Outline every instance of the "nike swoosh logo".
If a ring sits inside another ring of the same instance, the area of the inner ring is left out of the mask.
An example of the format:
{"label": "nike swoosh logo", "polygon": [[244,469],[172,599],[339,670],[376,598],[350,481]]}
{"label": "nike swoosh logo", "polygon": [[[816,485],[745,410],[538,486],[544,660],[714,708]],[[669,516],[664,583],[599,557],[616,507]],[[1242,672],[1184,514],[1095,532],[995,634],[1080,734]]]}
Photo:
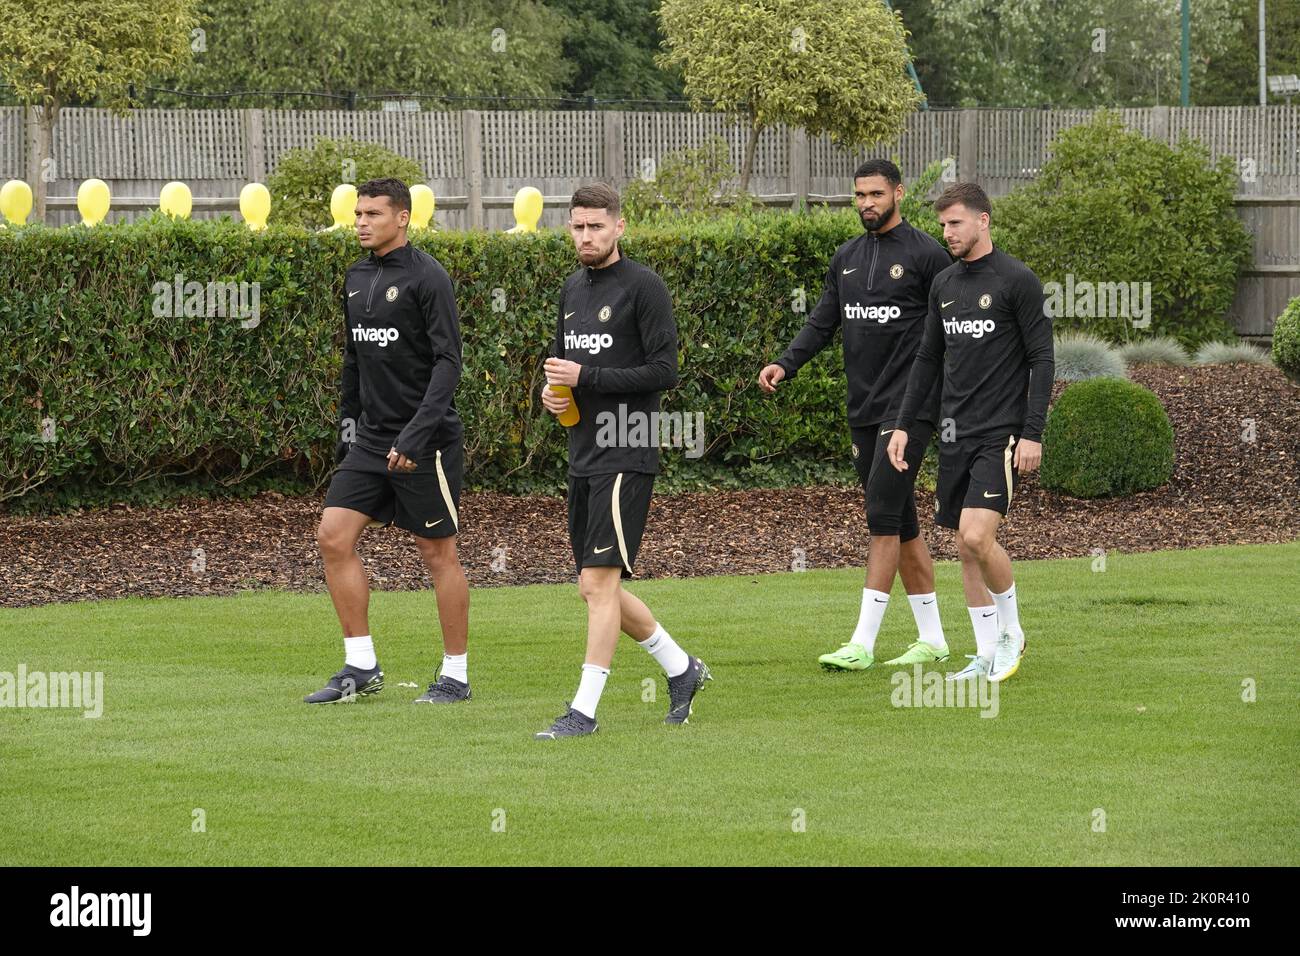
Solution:
{"label": "nike swoosh logo", "polygon": [[425,522],[425,528],[431,528],[441,523],[444,519],[438,519],[437,521],[431,522]]}
{"label": "nike swoosh logo", "polygon": [[895,429],[889,429],[891,430],[886,430],[881,432],[880,435],[883,436],[891,433]]}
{"label": "nike swoosh logo", "polygon": [[996,613],[996,612],[997,611],[986,614],[982,614],[982,617],[985,618],[992,616]]}
{"label": "nike swoosh logo", "polygon": [[928,605],[936,602],[933,600],[929,601],[922,601],[923,605]]}
{"label": "nike swoosh logo", "polygon": [[577,313],[575,312],[569,312],[564,315],[564,320],[566,321],[574,315]]}
{"label": "nike swoosh logo", "polygon": [[350,298],[355,295],[359,293],[359,290],[351,290],[353,291],[349,291],[348,297]]}
{"label": "nike swoosh logo", "polygon": [[951,301],[941,303],[941,308],[945,308],[957,300],[949,300]]}
{"label": "nike swoosh logo", "polygon": [[1002,493],[991,494],[987,492],[984,492],[983,495],[984,498],[989,498],[998,497],[1002,495]]}
{"label": "nike swoosh logo", "polygon": [[851,274],[853,272],[857,271],[857,266],[853,269],[846,269],[842,270],[842,274],[845,275]]}
{"label": "nike swoosh logo", "polygon": [[872,599],[877,603],[887,603],[887,600],[882,601],[881,599]]}
{"label": "nike swoosh logo", "polygon": [[609,550],[613,547],[611,546],[607,546],[604,548],[594,548],[593,551],[594,554],[599,554]]}

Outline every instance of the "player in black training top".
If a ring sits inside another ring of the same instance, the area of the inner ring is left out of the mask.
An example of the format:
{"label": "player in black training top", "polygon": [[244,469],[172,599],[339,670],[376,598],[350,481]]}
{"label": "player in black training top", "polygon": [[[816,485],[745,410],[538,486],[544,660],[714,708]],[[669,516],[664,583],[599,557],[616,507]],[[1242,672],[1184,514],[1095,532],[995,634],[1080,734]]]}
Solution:
{"label": "player in black training top", "polygon": [[1030,472],[1040,465],[1042,433],[1054,378],[1052,323],[1046,312],[1041,282],[1026,265],[993,246],[989,234],[991,203],[982,189],[971,182],[950,186],[934,204],[950,249],[959,260],[939,275],[931,286],[926,325],[888,451],[890,461],[901,471],[910,467],[904,452],[934,382],[943,374],[936,523],[956,530],[968,611],[975,631],[977,652],[969,665],[948,680],[986,677],[995,683],[1010,677],[1018,670],[1024,646],[1010,561],[995,534],[1013,499],[1018,472]]}
{"label": "player in black training top", "polygon": [[322,689],[304,698],[308,703],[328,703],[377,692],[384,684],[368,625],[369,589],[365,570],[355,548],[366,525],[395,524],[411,533],[432,576],[444,646],[443,667],[416,703],[450,703],[470,698],[467,670],[468,586],[457,553],[458,505],[463,469],[462,425],[453,400],[461,372],[462,352],[457,308],[450,276],[435,258],[417,249],[406,240],[411,204],[408,187],[397,179],[379,179],[359,186],[355,220],[359,243],[371,253],[348,269],[342,301],[345,339],[337,455],[341,463],[331,481],[317,535],[327,583],[344,634],[345,665]]}
{"label": "player in black training top", "polygon": [[842,331],[853,461],[863,486],[870,543],[860,616],[849,642],[818,660],[829,670],[865,670],[874,664],[874,646],[896,573],[902,580],[918,627],[918,640],[888,665],[944,661],[949,654],[938,612],[932,560],[925,540],[920,534],[913,490],[916,475],[935,426],[938,407],[938,382],[917,413],[918,423],[909,434],[905,455],[912,468],[904,473],[890,467],[885,454],[923,328],[931,281],[953,261],[937,241],[902,218],[898,206],[905,193],[898,168],[889,160],[875,159],[863,163],[854,174],[854,201],[866,232],[840,246],[832,256],[821,298],[783,356],[761,370],[758,385],[769,394],[827,345],[837,329]]}
{"label": "player in black training top", "polygon": [[571,197],[569,227],[582,267],[566,279],[560,295],[555,340],[545,367],[547,382],[541,396],[544,407],[558,417],[569,410],[571,399],[556,392],[557,387],[570,389],[580,420],[569,428],[568,528],[581,594],[588,608],[587,649],[578,690],[568,710],[536,739],[583,736],[597,731],[596,712],[621,630],[647,650],[666,671],[670,701],[666,724],[686,724],[695,695],[711,675],[703,662],[682,650],[640,599],[623,589],[620,579],[630,577],[648,513],[658,461],[659,428],[660,393],[678,381],[678,339],[668,288],[652,269],[622,256],[617,245],[625,227],[616,190],[599,183],[579,188]]}

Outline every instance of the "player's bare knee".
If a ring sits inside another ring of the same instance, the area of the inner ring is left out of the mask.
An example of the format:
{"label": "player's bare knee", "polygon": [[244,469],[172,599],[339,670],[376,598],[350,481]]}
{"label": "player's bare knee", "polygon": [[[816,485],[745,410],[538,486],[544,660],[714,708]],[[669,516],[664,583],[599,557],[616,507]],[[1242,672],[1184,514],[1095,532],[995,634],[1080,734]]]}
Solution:
{"label": "player's bare knee", "polygon": [[594,573],[589,570],[584,570],[579,577],[579,592],[584,601],[588,603],[617,600],[620,581],[618,576]]}
{"label": "player's bare knee", "polygon": [[416,537],[417,546],[424,561],[432,573],[437,574],[454,569],[460,565],[456,545],[456,537],[452,535],[440,538],[426,538]]}
{"label": "player's bare knee", "polygon": [[344,558],[355,550],[356,541],[348,533],[346,529],[341,528],[336,525],[322,521],[317,530],[317,541],[320,552],[324,558],[330,560]]}
{"label": "player's bare knee", "polygon": [[992,546],[995,538],[983,529],[969,528],[958,531],[958,543],[959,553],[965,552],[964,559],[978,560],[985,556]]}

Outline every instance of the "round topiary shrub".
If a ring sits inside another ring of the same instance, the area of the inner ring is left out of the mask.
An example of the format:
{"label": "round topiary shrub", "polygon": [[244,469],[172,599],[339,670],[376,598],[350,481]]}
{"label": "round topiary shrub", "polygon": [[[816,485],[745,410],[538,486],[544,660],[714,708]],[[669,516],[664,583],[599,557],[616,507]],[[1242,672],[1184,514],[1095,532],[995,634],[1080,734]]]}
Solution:
{"label": "round topiary shrub", "polygon": [[1067,386],[1050,411],[1044,432],[1041,480],[1045,487],[1083,498],[1115,496],[1159,487],[1169,479],[1173,470],[1173,431],[1164,409],[1155,393],[1130,381],[1110,378],[1094,378]]}
{"label": "round topiary shrub", "polygon": [[1275,365],[1293,379],[1300,380],[1300,297],[1292,298],[1287,307],[1277,319],[1273,330],[1272,349],[1272,357]]}

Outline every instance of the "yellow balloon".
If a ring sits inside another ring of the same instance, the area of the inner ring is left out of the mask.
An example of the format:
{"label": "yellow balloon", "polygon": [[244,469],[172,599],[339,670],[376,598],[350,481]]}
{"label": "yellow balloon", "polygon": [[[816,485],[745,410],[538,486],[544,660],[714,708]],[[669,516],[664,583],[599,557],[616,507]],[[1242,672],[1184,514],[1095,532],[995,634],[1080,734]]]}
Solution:
{"label": "yellow balloon", "polygon": [[517,192],[513,205],[513,210],[517,225],[508,232],[535,232],[544,207],[544,201],[542,193],[534,187],[524,187]]}
{"label": "yellow balloon", "polygon": [[94,226],[102,222],[109,211],[111,204],[110,190],[106,183],[99,179],[93,178],[84,181],[79,188],[77,194],[77,206],[82,216],[84,225]]}
{"label": "yellow balloon", "polygon": [[161,211],[170,216],[183,219],[189,218],[192,208],[192,195],[188,186],[182,182],[174,181],[166,184],[161,190],[159,207]]}
{"label": "yellow balloon", "polygon": [[239,208],[249,228],[257,231],[265,230],[271,207],[271,196],[266,186],[260,183],[249,183],[242,188],[239,199]]}
{"label": "yellow balloon", "polygon": [[428,227],[435,209],[435,195],[428,185],[418,184],[410,188],[412,208],[411,213],[411,228],[416,229],[423,229]]}
{"label": "yellow balloon", "polygon": [[24,224],[31,211],[33,204],[32,190],[25,181],[18,180],[10,180],[0,187],[0,214],[11,223],[17,225]]}
{"label": "yellow balloon", "polygon": [[353,228],[355,223],[357,196],[357,190],[354,185],[345,183],[338,186],[334,189],[330,202],[330,209],[334,222],[332,228]]}

